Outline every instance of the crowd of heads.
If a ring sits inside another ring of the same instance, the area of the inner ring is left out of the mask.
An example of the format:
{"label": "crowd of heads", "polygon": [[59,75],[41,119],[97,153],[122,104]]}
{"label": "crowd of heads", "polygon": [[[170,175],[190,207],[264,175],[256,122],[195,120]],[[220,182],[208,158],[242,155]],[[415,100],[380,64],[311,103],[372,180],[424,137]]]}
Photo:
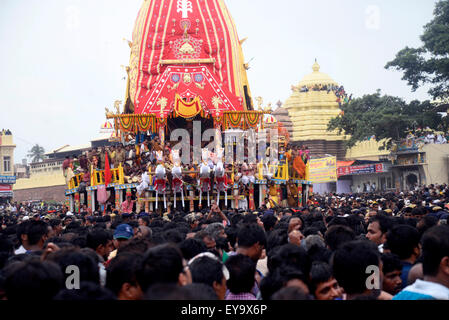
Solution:
{"label": "crowd of heads", "polygon": [[0,132],[0,135],[12,135],[12,132],[8,129],[4,130],[6,129],[2,129]]}
{"label": "crowd of heads", "polygon": [[428,128],[426,129],[420,129],[414,130],[408,134],[406,139],[402,143],[398,148],[418,148],[424,145],[429,144],[448,144],[449,133],[437,132]]}
{"label": "crowd of heads", "polygon": [[392,194],[365,194],[351,197],[342,195],[311,196],[304,207],[276,208],[270,209],[263,206],[256,211],[234,209],[222,210],[216,206],[196,212],[173,211],[162,215],[155,213],[110,214],[88,213],[73,214],[65,208],[49,215],[34,215],[25,220],[23,210],[1,211],[0,256],[0,297],[9,300],[53,299],[60,300],[257,300],[366,300],[411,299],[419,293],[422,297],[444,299],[449,287],[449,228],[446,223],[449,215],[445,204],[449,202],[449,188],[444,185],[424,187],[416,192]]}
{"label": "crowd of heads", "polygon": [[305,85],[300,88],[299,87],[299,92],[304,93],[312,91],[326,91],[328,95],[331,91],[335,94],[337,98],[337,102],[338,102],[340,106],[340,108],[343,103],[347,103],[351,101],[352,99],[352,94],[348,96],[344,88],[344,86],[340,86],[333,84],[313,84],[315,85],[311,85],[307,86]]}

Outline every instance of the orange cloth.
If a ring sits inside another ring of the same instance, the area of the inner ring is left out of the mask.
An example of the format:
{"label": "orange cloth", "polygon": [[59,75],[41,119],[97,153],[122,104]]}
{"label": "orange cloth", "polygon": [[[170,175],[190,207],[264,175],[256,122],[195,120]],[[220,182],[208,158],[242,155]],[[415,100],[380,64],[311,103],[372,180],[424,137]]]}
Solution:
{"label": "orange cloth", "polygon": [[195,168],[193,167],[189,170],[194,173],[189,174],[192,179],[195,179],[196,177],[196,173],[193,172],[195,172]]}
{"label": "orange cloth", "polygon": [[293,163],[293,167],[297,172],[299,174],[300,178],[304,179],[305,177],[306,170],[306,166],[303,161],[301,157],[299,156],[297,157],[296,157]]}

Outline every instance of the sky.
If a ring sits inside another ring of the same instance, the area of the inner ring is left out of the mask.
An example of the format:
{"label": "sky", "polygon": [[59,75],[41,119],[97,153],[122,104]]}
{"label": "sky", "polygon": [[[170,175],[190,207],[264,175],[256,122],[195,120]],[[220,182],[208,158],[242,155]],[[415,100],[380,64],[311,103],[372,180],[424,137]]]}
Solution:
{"label": "sky", "polygon": [[[66,145],[82,145],[99,136],[101,124],[105,122],[105,107],[111,109],[115,100],[124,100],[126,85],[126,73],[124,67],[128,65],[130,50],[124,38],[131,40],[134,23],[143,0],[0,0],[0,128],[11,129],[16,146],[14,163],[20,163],[34,144],[40,144],[48,152]],[[397,52],[407,46],[416,47],[421,45],[420,37],[424,25],[431,21],[436,0],[276,0],[225,0],[237,27],[239,38],[249,37],[243,46],[246,61],[251,61],[248,76],[253,97],[262,96],[265,102],[285,101],[291,94],[291,87],[312,71],[312,66],[316,58],[325,73],[344,86],[347,92],[359,97],[381,89],[383,93],[398,96],[408,101],[430,99],[425,87],[413,93],[400,72],[383,68],[387,62],[393,60]]]}

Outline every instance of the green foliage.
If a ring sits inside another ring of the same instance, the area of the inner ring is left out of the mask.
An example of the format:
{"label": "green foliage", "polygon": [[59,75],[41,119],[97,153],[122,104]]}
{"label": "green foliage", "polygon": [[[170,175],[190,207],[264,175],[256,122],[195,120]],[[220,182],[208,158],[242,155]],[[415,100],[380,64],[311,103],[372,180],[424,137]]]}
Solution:
{"label": "green foliage", "polygon": [[413,91],[415,91],[424,84],[429,84],[431,88],[428,93],[435,99],[444,99],[449,97],[449,0],[441,0],[436,5],[434,12],[434,19],[424,27],[424,34],[420,37],[423,42],[423,46],[419,48],[411,48],[407,47],[398,52],[395,59],[387,63],[385,67],[387,69],[393,68],[404,72],[403,79],[411,86]]}
{"label": "green foliage", "polygon": [[419,128],[424,128],[428,127],[433,130],[444,129],[445,121],[439,113],[435,112],[434,107],[429,101],[422,102],[414,101],[408,104],[402,99],[397,97],[385,95],[382,96],[379,89],[376,94],[366,95],[361,98],[354,99],[350,102],[342,106],[343,113],[336,118],[331,120],[328,126],[329,131],[337,130],[339,134],[345,134],[350,136],[345,145],[349,148],[353,147],[358,142],[365,141],[373,137],[379,142],[385,139],[387,142],[383,145],[383,149],[390,148],[393,141],[397,141],[406,138],[409,131],[413,131]]}
{"label": "green foliage", "polygon": [[27,157],[30,158],[33,163],[38,162],[45,159],[45,151],[43,147],[36,144],[28,152],[28,153]]}

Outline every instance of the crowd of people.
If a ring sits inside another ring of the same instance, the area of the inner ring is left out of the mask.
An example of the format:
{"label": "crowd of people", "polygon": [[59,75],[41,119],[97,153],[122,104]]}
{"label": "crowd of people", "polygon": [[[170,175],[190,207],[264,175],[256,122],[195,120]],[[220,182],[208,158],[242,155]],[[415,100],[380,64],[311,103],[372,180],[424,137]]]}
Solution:
{"label": "crowd of people", "polygon": [[[64,207],[51,214],[40,212],[28,214],[17,205],[13,211],[10,207],[0,213],[0,299],[27,301],[32,300],[259,300],[386,300],[449,299],[449,228],[446,223],[449,216],[449,185],[432,185],[409,192],[377,194],[335,195],[311,196],[303,207],[271,208],[263,205],[255,211],[235,209],[221,209],[216,205],[200,211],[188,212],[179,210],[161,215],[153,212],[136,212],[117,214],[83,211],[75,215]],[[78,279],[71,274],[78,268]]]}
{"label": "crowd of people", "polygon": [[317,85],[302,86],[299,90],[301,93],[313,91],[326,91],[328,95],[331,91],[332,92],[337,96],[337,101],[341,108],[341,104],[350,102],[352,99],[352,93],[349,97],[344,88],[344,86],[340,86],[333,84],[315,84]]}
{"label": "crowd of people", "polygon": [[8,129],[4,130],[6,129],[2,129],[0,132],[0,135],[12,135],[12,132]]}
{"label": "crowd of people", "polygon": [[400,149],[420,148],[424,145],[429,144],[448,144],[449,134],[444,134],[441,132],[436,132],[432,130],[428,129],[423,130],[419,129],[414,132],[410,132],[405,140],[399,148]]}
{"label": "crowd of people", "polygon": [[352,192],[356,193],[369,193],[373,192],[374,193],[377,191],[377,187],[375,182],[373,181],[372,183],[368,181],[367,183],[362,183],[362,185],[357,185],[357,188]]}

